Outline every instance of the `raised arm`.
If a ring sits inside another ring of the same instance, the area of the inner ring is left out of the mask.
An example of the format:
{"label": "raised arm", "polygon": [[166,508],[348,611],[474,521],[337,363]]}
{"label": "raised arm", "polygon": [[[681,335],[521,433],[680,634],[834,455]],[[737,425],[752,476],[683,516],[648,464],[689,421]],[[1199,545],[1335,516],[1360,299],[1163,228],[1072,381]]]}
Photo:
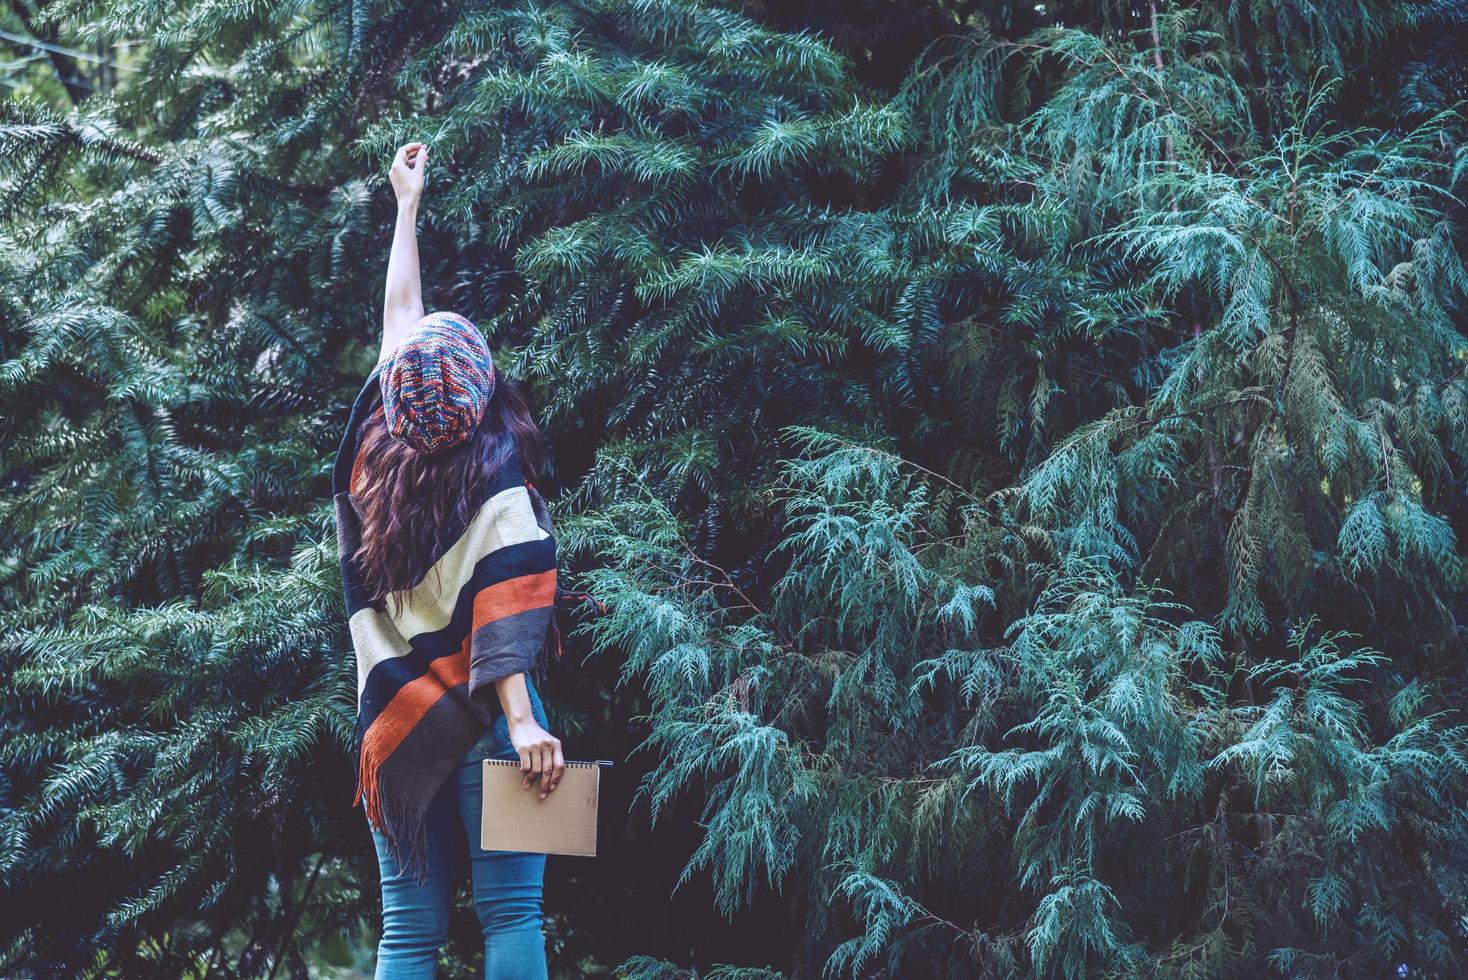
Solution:
{"label": "raised arm", "polygon": [[418,207],[423,192],[428,146],[419,142],[409,142],[398,149],[389,172],[389,178],[397,197],[397,216],[387,270],[383,314],[383,337],[379,363],[389,355],[402,339],[408,327],[424,316],[416,230]]}

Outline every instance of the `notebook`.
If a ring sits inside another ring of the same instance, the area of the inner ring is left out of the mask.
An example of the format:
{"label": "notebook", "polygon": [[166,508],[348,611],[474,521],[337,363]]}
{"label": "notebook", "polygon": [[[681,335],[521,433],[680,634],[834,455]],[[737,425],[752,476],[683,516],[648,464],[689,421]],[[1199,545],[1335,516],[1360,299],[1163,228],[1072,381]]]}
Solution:
{"label": "notebook", "polygon": [[610,761],[567,761],[559,784],[542,800],[539,796],[539,779],[533,780],[530,789],[524,788],[519,759],[487,759],[483,759],[483,801],[480,845],[482,849],[590,856],[595,856],[600,773],[603,767],[611,767]]}

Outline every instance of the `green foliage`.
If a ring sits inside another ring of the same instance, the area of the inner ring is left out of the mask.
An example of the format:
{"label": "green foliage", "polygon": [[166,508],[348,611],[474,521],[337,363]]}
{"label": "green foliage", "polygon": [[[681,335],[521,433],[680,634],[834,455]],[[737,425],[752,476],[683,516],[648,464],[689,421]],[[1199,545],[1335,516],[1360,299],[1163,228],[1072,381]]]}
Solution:
{"label": "green foliage", "polygon": [[[630,827],[679,863],[675,880],[577,881],[597,901],[551,936],[561,971],[642,977],[907,976],[1450,976],[1468,951],[1468,727],[1463,716],[1468,512],[1468,334],[1464,330],[1462,66],[1447,43],[1468,25],[1462,3],[1055,4],[747,5],[668,0],[164,5],[66,0],[42,15],[78,41],[139,39],[144,72],[71,111],[22,100],[0,105],[0,477],[0,655],[8,696],[0,714],[0,870],[9,907],[0,964],[53,976],[302,976],[375,918],[376,864],[348,783],[353,681],[326,496],[342,415],[376,353],[379,286],[392,214],[381,165],[400,140],[428,139],[435,151],[421,231],[429,308],[454,308],[484,326],[503,368],[529,381],[555,450],[551,477],[568,574],[608,606],[575,630],[547,701],[601,758],[626,745],[641,777]],[[617,926],[619,912],[688,906],[683,890],[707,896],[710,920],[775,911],[799,933],[725,948]],[[473,971],[473,929],[444,958],[455,975]],[[898,55],[848,29],[885,18]]]}

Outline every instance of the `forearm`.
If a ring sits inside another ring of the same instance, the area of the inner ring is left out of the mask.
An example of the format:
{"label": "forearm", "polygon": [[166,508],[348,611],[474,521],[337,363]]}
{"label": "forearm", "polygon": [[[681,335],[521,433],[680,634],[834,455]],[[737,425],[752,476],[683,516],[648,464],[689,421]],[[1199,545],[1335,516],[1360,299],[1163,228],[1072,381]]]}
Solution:
{"label": "forearm", "polygon": [[418,204],[416,200],[400,200],[388,264],[385,288],[383,322],[384,328],[382,354],[383,358],[394,349],[409,326],[424,315],[416,227]]}
{"label": "forearm", "polygon": [[522,775],[522,787],[529,789],[539,783],[539,795],[542,800],[558,784],[565,767],[565,762],[560,740],[546,732],[534,716],[525,672],[521,671],[497,679],[494,684],[507,721],[507,728],[512,745],[519,756]]}
{"label": "forearm", "polygon": [[508,723],[513,724],[534,719],[525,673],[523,671],[507,675],[495,681],[494,685],[499,701]]}

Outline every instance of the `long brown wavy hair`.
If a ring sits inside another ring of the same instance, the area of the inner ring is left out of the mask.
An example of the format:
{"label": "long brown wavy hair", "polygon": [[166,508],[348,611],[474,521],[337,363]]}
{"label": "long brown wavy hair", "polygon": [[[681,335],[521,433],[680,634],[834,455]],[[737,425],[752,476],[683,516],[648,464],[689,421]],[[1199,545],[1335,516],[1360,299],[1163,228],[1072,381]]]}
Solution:
{"label": "long brown wavy hair", "polygon": [[497,372],[491,399],[479,427],[466,442],[432,455],[425,455],[389,434],[381,404],[362,423],[360,451],[362,455],[360,485],[352,494],[358,499],[361,522],[361,542],[353,556],[373,604],[379,606],[392,594],[395,616],[401,612],[405,590],[419,584],[439,556],[466,528],[489,483],[518,451],[527,479],[539,473],[544,462],[544,438],[529,410],[528,401],[518,383]]}

